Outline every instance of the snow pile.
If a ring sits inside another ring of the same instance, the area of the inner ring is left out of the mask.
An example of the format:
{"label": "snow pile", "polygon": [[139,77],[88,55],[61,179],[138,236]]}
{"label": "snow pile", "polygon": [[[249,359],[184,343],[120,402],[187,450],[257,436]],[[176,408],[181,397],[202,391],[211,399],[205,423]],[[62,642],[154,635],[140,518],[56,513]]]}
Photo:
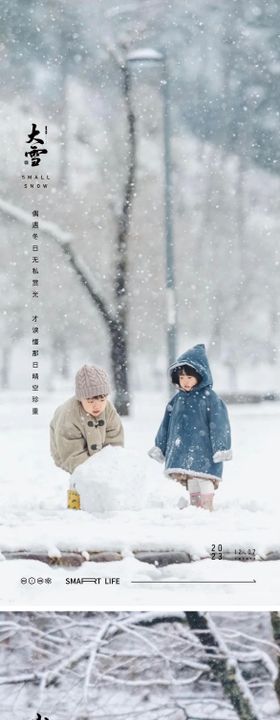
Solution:
{"label": "snow pile", "polygon": [[164,476],[162,467],[148,457],[144,452],[140,453],[119,447],[108,446],[81,465],[74,471],[71,482],[76,488],[80,495],[81,503],[81,509],[93,513],[100,513],[125,510],[138,511],[147,508],[159,508],[176,506],[183,491],[172,481]]}

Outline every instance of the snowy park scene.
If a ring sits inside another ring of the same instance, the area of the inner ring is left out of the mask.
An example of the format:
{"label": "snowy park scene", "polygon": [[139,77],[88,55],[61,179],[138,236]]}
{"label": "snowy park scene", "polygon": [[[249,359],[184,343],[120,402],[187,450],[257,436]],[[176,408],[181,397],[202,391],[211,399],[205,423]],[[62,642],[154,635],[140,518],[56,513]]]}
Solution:
{"label": "snowy park scene", "polygon": [[[273,469],[275,463],[279,422],[279,408],[266,402],[257,410],[249,406],[235,407],[230,412],[233,434],[234,458],[226,465],[223,479],[215,495],[213,513],[189,505],[189,493],[178,483],[164,475],[163,465],[156,462],[147,455],[162,414],[162,401],[157,395],[137,396],[133,416],[125,419],[125,448],[107,447],[78,467],[74,473],[81,498],[82,510],[67,509],[67,492],[70,476],[54,465],[49,453],[48,424],[54,409],[64,398],[56,393],[51,399],[42,399],[39,418],[34,418],[26,428],[29,401],[17,395],[17,417],[22,429],[19,435],[2,397],[0,418],[6,457],[10,460],[1,471],[2,498],[1,503],[0,546],[2,554],[1,573],[1,602],[17,605],[80,605],[94,603],[98,606],[163,604],[180,606],[184,602],[205,604],[205,585],[199,581],[220,581],[216,584],[207,583],[207,604],[212,605],[273,605],[279,593],[279,559],[280,544],[278,511],[278,487]],[[163,568],[137,559],[133,553],[186,552],[190,561],[173,564],[172,559]],[[69,552],[84,553],[82,566],[72,568],[48,565],[40,561],[40,555],[58,558]],[[66,577],[120,577],[120,585],[89,584],[66,585]],[[116,553],[111,562],[89,562],[87,553],[101,552]],[[52,578],[52,584],[20,584],[22,578]],[[36,559],[17,558],[20,551],[37,555]],[[233,559],[219,559],[218,547],[221,543],[225,556]],[[212,544],[216,546],[216,559],[211,559]],[[191,584],[168,583],[174,581],[198,581]]]}
{"label": "snowy park scene", "polygon": [[132,2],[55,0],[3,0],[1,9],[0,156],[0,280],[0,441],[0,603],[3,608],[151,608],[159,605],[165,608],[273,608],[280,593],[279,468],[280,395],[279,210],[280,181],[279,142],[280,6],[273,0],[188,0],[136,0]]}
{"label": "snowy park scene", "polygon": [[157,612],[123,612],[37,613],[0,612],[0,710],[2,720],[72,720],[80,720],[140,718],[144,720],[255,720],[278,720],[280,716],[279,681],[279,612],[230,612],[226,613],[187,611],[169,613]]}

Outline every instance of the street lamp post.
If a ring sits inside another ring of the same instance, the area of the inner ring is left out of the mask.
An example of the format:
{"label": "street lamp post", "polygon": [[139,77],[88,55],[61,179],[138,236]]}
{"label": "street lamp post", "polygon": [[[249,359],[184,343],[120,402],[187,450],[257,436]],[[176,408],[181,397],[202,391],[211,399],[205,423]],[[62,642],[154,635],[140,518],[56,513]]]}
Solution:
{"label": "street lamp post", "polygon": [[161,85],[163,100],[163,128],[164,150],[164,208],[165,242],[166,272],[166,304],[167,338],[168,367],[172,364],[176,357],[176,308],[175,285],[174,260],[173,225],[172,190],[172,180],[171,157],[170,139],[171,135],[169,81],[166,57],[165,53],[150,49],[142,48],[129,53],[127,57],[127,63],[138,62],[156,62],[161,64],[162,70],[162,78]]}

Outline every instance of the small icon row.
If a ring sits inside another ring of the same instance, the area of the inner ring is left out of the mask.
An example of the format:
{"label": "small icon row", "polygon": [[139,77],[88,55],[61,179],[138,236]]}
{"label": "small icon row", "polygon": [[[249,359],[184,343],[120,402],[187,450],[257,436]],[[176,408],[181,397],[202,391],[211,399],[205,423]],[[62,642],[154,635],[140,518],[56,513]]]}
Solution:
{"label": "small icon row", "polygon": [[24,585],[28,584],[33,585],[37,584],[39,585],[48,584],[52,584],[52,579],[49,577],[38,577],[36,578],[32,576],[30,577],[21,577],[21,584]]}

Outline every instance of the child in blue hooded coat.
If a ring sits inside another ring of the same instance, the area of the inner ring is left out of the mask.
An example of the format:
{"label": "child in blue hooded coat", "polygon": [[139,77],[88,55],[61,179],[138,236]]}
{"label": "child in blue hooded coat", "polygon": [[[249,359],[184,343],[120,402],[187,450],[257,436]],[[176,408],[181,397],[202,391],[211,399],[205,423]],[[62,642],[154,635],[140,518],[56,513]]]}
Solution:
{"label": "child in blue hooded coat", "polygon": [[179,390],[167,405],[164,417],[155,439],[155,447],[149,451],[149,455],[160,462],[165,461],[165,472],[188,488],[192,505],[212,510],[214,491],[218,486],[222,477],[223,461],[231,459],[231,435],[228,414],[225,404],[212,389],[213,381],[204,345],[200,343],[181,355],[169,370],[173,384],[178,386]]}

